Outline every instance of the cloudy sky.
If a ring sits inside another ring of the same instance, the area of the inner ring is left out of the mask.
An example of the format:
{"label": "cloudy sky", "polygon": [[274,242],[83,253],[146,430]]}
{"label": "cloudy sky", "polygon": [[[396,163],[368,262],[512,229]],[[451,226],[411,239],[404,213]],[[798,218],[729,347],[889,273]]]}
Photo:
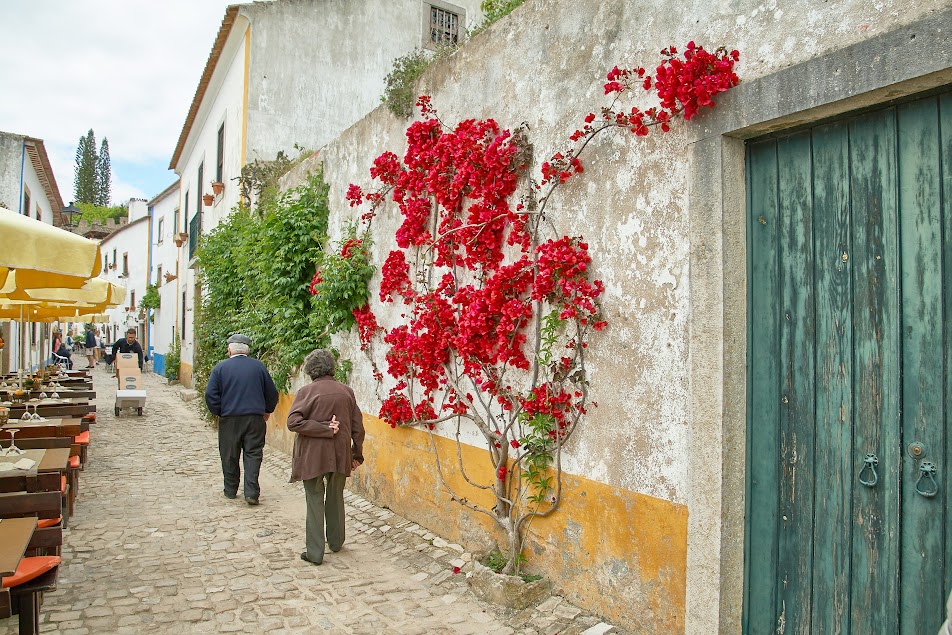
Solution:
{"label": "cloudy sky", "polygon": [[117,205],[133,197],[151,199],[177,178],[168,165],[200,77],[227,6],[246,0],[0,0],[0,23],[4,31],[0,43],[0,87],[0,131],[43,138],[64,203],[73,199],[73,176],[77,141],[92,127],[98,145],[108,137],[112,170],[112,202]]}

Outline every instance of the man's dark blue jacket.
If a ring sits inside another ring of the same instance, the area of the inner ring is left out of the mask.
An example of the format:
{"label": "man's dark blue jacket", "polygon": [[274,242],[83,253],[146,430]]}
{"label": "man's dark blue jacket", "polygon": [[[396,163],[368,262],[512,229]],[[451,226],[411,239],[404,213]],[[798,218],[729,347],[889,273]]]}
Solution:
{"label": "man's dark blue jacket", "polygon": [[262,362],[244,355],[236,355],[218,363],[210,374],[205,391],[206,404],[213,415],[219,416],[262,415],[273,412],[278,402],[278,392],[270,375]]}

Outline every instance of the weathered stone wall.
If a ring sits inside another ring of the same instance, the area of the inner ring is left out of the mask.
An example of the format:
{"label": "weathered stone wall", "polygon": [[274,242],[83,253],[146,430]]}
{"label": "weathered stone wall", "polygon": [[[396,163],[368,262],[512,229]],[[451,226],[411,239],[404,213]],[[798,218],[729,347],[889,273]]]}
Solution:
{"label": "weathered stone wall", "polygon": [[[605,281],[604,311],[610,327],[594,338],[589,349],[591,396],[599,405],[578,430],[562,463],[568,474],[565,503],[556,517],[532,526],[530,561],[552,577],[559,592],[641,633],[739,632],[735,596],[719,597],[720,551],[694,558],[695,574],[688,568],[689,501],[707,501],[693,491],[700,481],[721,487],[721,448],[699,455],[692,422],[701,414],[724,427],[736,404],[695,398],[693,393],[718,390],[728,374],[744,377],[743,355],[733,355],[734,366],[701,373],[692,358],[728,358],[722,333],[715,327],[708,342],[691,336],[705,331],[702,324],[691,324],[695,301],[689,279],[722,271],[691,272],[696,250],[710,250],[689,207],[705,195],[691,188],[716,186],[720,179],[742,175],[742,143],[713,156],[694,147],[710,115],[692,122],[678,124],[669,135],[640,139],[624,134],[602,136],[582,158],[587,171],[557,194],[549,214],[562,234],[586,236],[593,255],[592,275]],[[603,104],[604,73],[613,66],[654,65],[660,49],[694,40],[710,49],[722,45],[742,51],[738,72],[745,83],[890,32],[943,10],[945,0],[817,3],[810,1],[661,3],[582,0],[528,0],[522,7],[428,72],[419,90],[430,94],[445,123],[473,117],[492,117],[508,128],[527,122],[537,164],[559,148],[587,114]],[[490,528],[449,501],[434,480],[425,436],[411,430],[392,431],[374,417],[368,417],[368,464],[355,475],[354,484],[382,504],[469,545],[493,536]],[[337,138],[296,172],[301,175],[321,160],[331,187],[332,230],[357,217],[343,199],[348,183],[368,184],[371,160],[385,150],[403,153],[406,123],[380,107]],[[352,383],[364,412],[375,415],[387,386],[378,386],[353,336],[334,342],[355,365]],[[374,251],[377,264],[384,262],[400,219],[392,208],[375,219]],[[781,97],[804,103],[840,78],[833,71]],[[708,592],[686,625],[685,590],[694,574]],[[720,533],[721,517],[710,508],[689,510],[711,519],[716,541],[732,539]],[[736,261],[724,255],[724,267],[742,272],[746,266],[743,252]],[[716,405],[716,413],[694,413],[692,403]],[[723,250],[744,239],[741,233],[715,246]],[[385,324],[391,309],[372,304]],[[709,471],[693,465],[693,461],[714,459]],[[691,385],[692,379],[714,379],[708,386]],[[287,448],[289,436],[271,436]],[[479,447],[466,452],[478,461]]]}

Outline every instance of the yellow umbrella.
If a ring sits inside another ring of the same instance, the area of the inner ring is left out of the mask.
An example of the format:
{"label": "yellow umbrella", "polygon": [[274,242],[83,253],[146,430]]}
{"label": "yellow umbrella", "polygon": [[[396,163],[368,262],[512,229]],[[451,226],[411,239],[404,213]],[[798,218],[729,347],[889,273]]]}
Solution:
{"label": "yellow umbrella", "polygon": [[124,302],[126,293],[125,287],[119,286],[100,278],[91,278],[80,288],[29,288],[10,293],[7,297],[11,299],[31,301],[36,301],[47,304],[63,304],[77,302],[82,302],[90,304],[106,304],[110,306],[118,306]]}
{"label": "yellow umbrella", "polygon": [[21,289],[44,287],[79,288],[90,278],[98,275],[103,267],[98,243],[42,222],[0,207],[0,286],[8,288],[7,279],[12,269],[17,271],[16,287]]}

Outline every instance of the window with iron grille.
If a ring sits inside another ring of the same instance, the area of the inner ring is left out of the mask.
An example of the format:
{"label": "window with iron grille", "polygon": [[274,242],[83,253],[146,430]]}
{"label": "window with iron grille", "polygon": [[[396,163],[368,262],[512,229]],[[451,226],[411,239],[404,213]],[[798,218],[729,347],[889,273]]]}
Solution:
{"label": "window with iron grille", "polygon": [[460,26],[462,14],[458,13],[446,8],[431,4],[429,7],[429,46],[454,46],[458,44],[460,32]]}

